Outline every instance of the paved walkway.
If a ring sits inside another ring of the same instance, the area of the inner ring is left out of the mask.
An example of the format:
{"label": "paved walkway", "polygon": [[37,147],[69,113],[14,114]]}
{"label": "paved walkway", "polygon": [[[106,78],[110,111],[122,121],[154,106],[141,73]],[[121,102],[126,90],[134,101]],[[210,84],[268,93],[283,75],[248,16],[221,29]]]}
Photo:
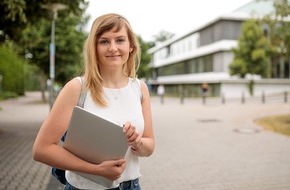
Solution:
{"label": "paved walkway", "polygon": [[[165,103],[161,105],[157,98],[152,98],[152,111],[156,142],[156,149],[153,155],[147,158],[141,158],[141,170],[142,174],[141,183],[143,190],[251,190],[290,190],[290,137],[264,130],[255,124],[253,120],[267,115],[286,114],[290,113],[289,103],[287,104],[277,100],[263,104],[258,101],[247,102],[243,105],[238,101],[222,104],[218,101],[208,100],[204,106],[200,100],[184,100],[184,104],[180,104],[179,99],[165,99]],[[59,185],[50,179],[50,167],[33,161],[31,157],[31,148],[37,132],[43,120],[49,112],[49,105],[40,103],[40,93],[27,93],[27,97],[0,102],[0,190],[19,189],[23,190],[62,189]]]}

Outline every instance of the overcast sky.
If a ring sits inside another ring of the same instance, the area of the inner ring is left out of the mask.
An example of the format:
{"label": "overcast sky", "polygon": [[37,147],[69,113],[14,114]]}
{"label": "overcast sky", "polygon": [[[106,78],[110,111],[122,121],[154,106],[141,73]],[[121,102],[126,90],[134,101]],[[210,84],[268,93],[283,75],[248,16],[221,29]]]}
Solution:
{"label": "overcast sky", "polygon": [[86,12],[91,15],[91,19],[88,25],[88,30],[89,30],[94,19],[102,14],[114,12],[114,13],[118,13],[126,17],[129,21],[134,31],[144,39],[142,40],[148,41],[153,40],[153,36],[158,34],[162,30],[178,35],[181,35],[191,31],[204,24],[221,15],[229,13],[253,0],[179,0],[108,0],[89,0],[90,4]]}

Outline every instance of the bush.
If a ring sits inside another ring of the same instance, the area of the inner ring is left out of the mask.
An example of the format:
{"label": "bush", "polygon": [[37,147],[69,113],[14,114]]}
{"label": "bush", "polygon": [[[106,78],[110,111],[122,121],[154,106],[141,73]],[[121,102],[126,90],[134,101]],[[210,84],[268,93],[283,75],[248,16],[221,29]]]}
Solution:
{"label": "bush", "polygon": [[14,92],[8,91],[6,91],[0,94],[0,100],[5,100],[11,98],[17,98],[18,96],[18,94]]}
{"label": "bush", "polygon": [[24,75],[26,63],[26,61],[18,56],[13,49],[12,45],[3,44],[5,45],[0,45],[0,75],[2,75],[2,82],[0,85],[0,92],[5,93],[3,92],[8,92],[9,95],[11,91],[19,95],[24,95]]}

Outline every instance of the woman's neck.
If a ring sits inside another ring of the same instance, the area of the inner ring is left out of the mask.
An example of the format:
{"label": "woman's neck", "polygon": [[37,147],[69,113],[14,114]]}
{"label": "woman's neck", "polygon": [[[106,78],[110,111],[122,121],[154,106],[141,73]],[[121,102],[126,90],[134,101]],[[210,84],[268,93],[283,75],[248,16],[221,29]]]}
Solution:
{"label": "woman's neck", "polygon": [[102,76],[103,80],[102,83],[103,87],[110,88],[121,88],[127,86],[128,82],[128,77],[123,75],[122,76],[106,75],[107,76]]}

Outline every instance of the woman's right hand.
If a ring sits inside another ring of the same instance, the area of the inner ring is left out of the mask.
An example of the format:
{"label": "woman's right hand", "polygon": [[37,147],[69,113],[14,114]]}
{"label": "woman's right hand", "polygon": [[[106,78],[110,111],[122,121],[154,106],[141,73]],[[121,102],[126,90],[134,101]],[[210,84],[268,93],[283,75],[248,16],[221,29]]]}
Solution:
{"label": "woman's right hand", "polygon": [[125,159],[119,159],[117,160],[110,160],[102,162],[99,166],[101,170],[101,172],[100,172],[102,176],[109,179],[113,181],[121,177],[121,175],[125,169],[126,162]]}

